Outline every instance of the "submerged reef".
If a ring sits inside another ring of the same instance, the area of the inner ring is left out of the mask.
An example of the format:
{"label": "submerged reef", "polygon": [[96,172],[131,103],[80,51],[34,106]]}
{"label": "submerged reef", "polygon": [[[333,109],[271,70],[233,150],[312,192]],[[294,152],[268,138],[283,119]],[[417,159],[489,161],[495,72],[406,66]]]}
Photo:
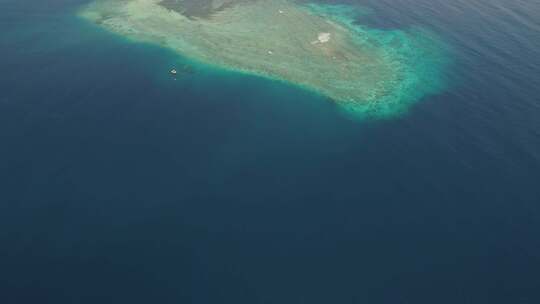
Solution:
{"label": "submerged reef", "polygon": [[81,16],[111,31],[136,40],[157,43],[172,49],[191,59],[207,64],[288,82],[321,94],[330,98],[350,113],[362,116],[387,116],[401,113],[413,102],[442,88],[441,72],[445,59],[435,38],[420,29],[398,30],[379,30],[356,24],[351,14],[354,8],[349,6],[324,5],[286,0],[98,0],[81,9]]}

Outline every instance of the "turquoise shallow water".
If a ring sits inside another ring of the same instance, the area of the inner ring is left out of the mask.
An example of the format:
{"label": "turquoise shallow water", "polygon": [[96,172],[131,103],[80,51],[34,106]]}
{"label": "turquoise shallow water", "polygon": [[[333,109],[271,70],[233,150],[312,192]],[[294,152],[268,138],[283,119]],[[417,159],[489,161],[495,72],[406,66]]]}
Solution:
{"label": "turquoise shallow water", "polygon": [[[192,25],[179,23],[179,35],[171,35],[167,29],[157,30],[151,25],[158,22],[169,24],[168,15],[150,20],[137,16],[136,9],[124,16],[123,10],[128,8],[113,2],[102,2],[98,1],[82,9],[80,13],[81,17],[112,32],[137,41],[149,41],[174,50],[192,60],[200,60],[199,65],[208,64],[217,69],[221,68],[253,75],[259,75],[277,80],[282,79],[292,85],[296,85],[332,98],[350,117],[361,118],[377,118],[388,117],[404,114],[410,106],[424,97],[442,92],[446,87],[445,69],[449,68],[450,54],[448,46],[433,32],[418,26],[412,26],[401,29],[377,29],[361,23],[361,16],[368,15],[368,10],[359,5],[309,3],[301,5],[308,7],[311,14],[320,16],[345,28],[349,31],[346,38],[351,44],[343,44],[335,50],[334,60],[358,55],[350,52],[350,48],[357,48],[366,57],[373,56],[379,63],[366,62],[362,65],[347,63],[350,59],[331,62],[333,57],[313,58],[319,62],[311,67],[309,62],[298,66],[297,54],[278,59],[290,60],[292,70],[300,69],[298,75],[310,70],[314,73],[324,73],[325,69],[319,69],[321,65],[328,65],[326,70],[328,77],[321,77],[310,80],[297,79],[297,84],[294,76],[289,80],[279,76],[282,72],[276,71],[264,66],[268,56],[265,52],[257,63],[250,61],[244,68],[241,63],[229,65],[228,61],[237,62],[235,58],[212,61],[215,56],[208,57],[205,48],[212,54],[211,43],[205,47],[197,46],[199,42],[188,34],[182,40],[181,29],[187,30]],[[300,43],[295,40],[276,35],[274,44],[270,43],[267,47],[279,47],[279,43]],[[243,24],[234,20],[234,13],[229,21],[223,21],[225,26],[231,22],[240,27],[232,32],[251,31],[242,28]],[[341,65],[344,73],[352,75],[339,78],[339,73],[334,75],[335,65]],[[224,53],[234,52],[235,48],[221,41]],[[216,30],[202,23],[198,26],[207,27],[207,35]],[[144,33],[144,28],[140,28],[140,23],[148,23],[148,33]],[[219,33],[214,36],[214,44],[223,40]],[[255,52],[263,46],[253,49],[246,43],[247,52]],[[273,6],[263,6],[262,9],[274,12]],[[327,83],[335,84],[336,90],[325,87]],[[278,1],[274,4],[287,6],[291,3]],[[305,56],[312,56],[309,51],[305,50]],[[298,34],[304,38],[305,34],[300,30]],[[134,7],[141,6],[134,0]],[[275,65],[281,65],[282,61],[276,61]],[[276,13],[275,18],[279,19],[281,15]],[[377,77],[377,73],[387,76]],[[356,70],[350,71],[352,65]],[[205,35],[204,31],[199,35]]]}
{"label": "turquoise shallow water", "polygon": [[392,88],[386,95],[371,102],[364,104],[344,105],[345,110],[350,117],[361,118],[388,118],[403,114],[416,102],[429,95],[443,92],[450,85],[445,74],[446,70],[451,68],[451,54],[450,47],[435,34],[429,30],[413,26],[402,29],[381,29],[371,28],[361,22],[375,13],[364,7],[350,4],[312,4],[307,4],[315,13],[345,25],[356,33],[357,44],[361,46],[366,45],[382,50],[383,57],[394,63],[399,76],[393,83],[386,83],[382,85]]}
{"label": "turquoise shallow water", "polygon": [[324,97],[287,84],[195,64],[193,74],[170,78],[169,68],[190,62],[161,47],[130,42],[81,21],[74,14],[86,1],[58,0],[43,2],[22,0],[0,2],[0,162],[0,291],[2,303],[321,303],[496,303],[540,303],[539,267],[540,181],[540,53],[540,7],[535,2],[460,0],[349,1],[373,11],[361,17],[360,23],[379,30],[427,29],[451,47],[451,67],[445,70],[445,89],[415,102],[405,114],[385,119],[350,119]]}

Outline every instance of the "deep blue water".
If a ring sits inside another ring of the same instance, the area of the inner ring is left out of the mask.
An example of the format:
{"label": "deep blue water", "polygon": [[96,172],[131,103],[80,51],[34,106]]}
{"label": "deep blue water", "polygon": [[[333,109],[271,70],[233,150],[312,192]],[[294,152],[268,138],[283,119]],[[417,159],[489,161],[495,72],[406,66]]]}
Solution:
{"label": "deep blue water", "polygon": [[6,303],[384,303],[540,303],[540,2],[531,0],[349,0],[373,10],[363,21],[380,28],[428,27],[451,46],[452,65],[447,72],[450,89],[417,103],[407,115],[388,120],[354,121],[343,116],[328,100],[283,84],[247,76],[198,67],[195,73],[172,80],[166,72],[183,59],[166,50],[124,40],[78,20],[73,13],[87,0],[0,0],[0,303]]}

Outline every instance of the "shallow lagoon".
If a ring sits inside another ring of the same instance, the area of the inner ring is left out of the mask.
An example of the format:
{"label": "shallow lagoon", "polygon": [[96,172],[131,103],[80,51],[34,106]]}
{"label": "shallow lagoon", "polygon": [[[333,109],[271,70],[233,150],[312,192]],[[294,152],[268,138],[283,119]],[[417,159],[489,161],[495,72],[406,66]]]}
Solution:
{"label": "shallow lagoon", "polygon": [[81,16],[111,31],[137,40],[155,43],[168,47],[193,60],[218,67],[284,81],[300,86],[328,97],[350,113],[359,116],[388,116],[403,112],[410,104],[426,95],[440,91],[444,86],[441,73],[447,61],[441,42],[432,34],[419,28],[404,30],[377,30],[353,22],[361,8],[343,5],[325,5],[310,3],[299,3],[288,0],[250,1],[208,1],[142,0],[98,1],[86,7],[80,12]]}

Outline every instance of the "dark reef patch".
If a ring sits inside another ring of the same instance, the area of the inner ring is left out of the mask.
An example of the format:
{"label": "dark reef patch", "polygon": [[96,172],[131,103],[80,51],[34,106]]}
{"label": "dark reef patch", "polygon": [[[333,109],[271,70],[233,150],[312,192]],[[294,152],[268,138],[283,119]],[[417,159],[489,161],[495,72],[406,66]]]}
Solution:
{"label": "dark reef patch", "polygon": [[218,12],[230,7],[236,3],[243,1],[244,0],[162,0],[159,4],[164,7],[171,10],[175,11],[181,14],[190,18],[207,18],[211,17],[214,13]]}

